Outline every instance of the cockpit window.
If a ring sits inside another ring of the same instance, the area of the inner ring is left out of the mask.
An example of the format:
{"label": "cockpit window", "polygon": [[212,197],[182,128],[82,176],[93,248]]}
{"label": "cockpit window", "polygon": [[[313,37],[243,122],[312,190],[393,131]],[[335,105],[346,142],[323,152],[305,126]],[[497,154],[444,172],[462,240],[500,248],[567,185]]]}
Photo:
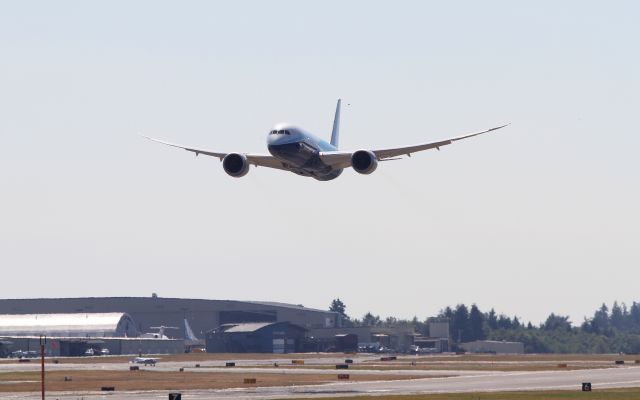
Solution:
{"label": "cockpit window", "polygon": [[269,132],[270,135],[274,135],[278,134],[280,135],[284,134],[289,135],[291,134],[289,130],[273,130]]}

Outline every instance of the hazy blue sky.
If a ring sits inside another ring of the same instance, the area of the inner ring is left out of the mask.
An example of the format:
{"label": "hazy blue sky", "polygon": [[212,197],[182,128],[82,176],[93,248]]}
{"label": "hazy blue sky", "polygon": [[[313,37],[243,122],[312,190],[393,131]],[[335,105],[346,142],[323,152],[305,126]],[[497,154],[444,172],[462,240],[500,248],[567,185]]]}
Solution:
{"label": "hazy blue sky", "polygon": [[[148,295],[285,301],[323,309],[338,295],[347,303],[349,313],[427,317],[448,305],[472,302],[538,323],[553,311],[579,322],[603,302],[640,300],[640,160],[640,50],[640,2],[541,1],[374,2],[370,1],[88,2],[1,1],[0,8],[0,260],[3,297],[94,296]],[[336,181],[321,182],[259,167],[240,180],[225,175],[218,160],[143,141],[136,132],[177,142],[227,151],[266,152],[265,136],[275,122],[294,122],[328,139],[337,97],[351,104],[342,114],[341,146],[346,149],[401,145],[434,140],[511,122],[510,128],[401,161],[383,163],[373,175],[361,176],[349,169]]]}

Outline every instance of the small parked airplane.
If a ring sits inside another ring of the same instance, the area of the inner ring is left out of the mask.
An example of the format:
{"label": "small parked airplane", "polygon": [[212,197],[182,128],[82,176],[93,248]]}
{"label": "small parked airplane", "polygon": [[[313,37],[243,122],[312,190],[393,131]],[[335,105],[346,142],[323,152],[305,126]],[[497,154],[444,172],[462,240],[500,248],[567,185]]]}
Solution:
{"label": "small parked airplane", "polygon": [[299,175],[311,177],[321,181],[327,181],[337,178],[342,172],[344,168],[353,167],[355,171],[361,174],[370,174],[377,169],[378,161],[396,160],[400,156],[406,155],[410,157],[414,153],[430,149],[438,149],[453,142],[490,132],[508,126],[505,125],[444,140],[407,146],[371,150],[363,149],[352,151],[342,151],[338,149],[341,100],[337,103],[330,143],[318,138],[298,127],[288,124],[277,124],[269,133],[267,137],[267,145],[270,155],[243,153],[228,153],[211,150],[180,145],[145,136],[145,138],[170,146],[181,148],[197,155],[202,154],[219,158],[226,173],[233,177],[241,177],[247,174],[251,165],[273,168],[290,171]]}
{"label": "small parked airplane", "polygon": [[145,333],[139,336],[142,338],[165,339],[169,339],[170,338],[164,334],[166,333],[164,333],[166,329],[179,329],[178,327],[174,327],[161,325],[161,326],[154,327],[150,327],[150,329],[155,329],[159,331],[157,332]]}
{"label": "small parked airplane", "polygon": [[138,364],[143,364],[146,366],[148,365],[155,366],[159,359],[160,358],[142,357],[136,357],[130,361],[131,363]]}

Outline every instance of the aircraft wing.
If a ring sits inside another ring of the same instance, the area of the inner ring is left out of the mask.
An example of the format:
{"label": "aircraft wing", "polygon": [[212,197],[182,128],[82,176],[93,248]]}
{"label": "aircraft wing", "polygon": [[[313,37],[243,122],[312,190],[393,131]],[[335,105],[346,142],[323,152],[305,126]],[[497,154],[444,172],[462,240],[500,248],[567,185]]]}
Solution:
{"label": "aircraft wing", "polygon": [[[432,149],[438,149],[443,146],[449,145],[460,140],[469,138],[493,131],[506,127],[508,124],[501,126],[452,138],[434,142],[413,145],[401,147],[371,150],[376,155],[377,159],[382,161],[396,157],[406,155],[410,157],[412,153]],[[324,163],[335,168],[346,168],[351,166],[351,157],[354,152],[346,151],[334,151],[330,152],[321,152],[320,157]]]}
{"label": "aircraft wing", "polygon": [[159,358],[145,357],[136,357],[130,362],[137,363],[155,363],[159,361],[160,360]]}
{"label": "aircraft wing", "polygon": [[[282,162],[276,158],[270,155],[257,154],[241,153],[246,157],[249,164],[256,166],[260,166],[279,169],[285,169],[285,168]],[[213,151],[208,149],[198,148],[180,145],[153,138],[146,136],[142,136],[147,139],[166,145],[183,149],[196,154],[197,155],[202,154],[218,158],[222,161],[225,156],[230,153]]]}

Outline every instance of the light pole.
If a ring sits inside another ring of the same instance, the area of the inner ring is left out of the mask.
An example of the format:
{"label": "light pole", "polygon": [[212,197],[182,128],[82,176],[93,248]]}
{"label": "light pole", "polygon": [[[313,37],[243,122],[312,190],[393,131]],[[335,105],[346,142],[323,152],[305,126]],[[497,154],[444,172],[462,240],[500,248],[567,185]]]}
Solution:
{"label": "light pole", "polygon": [[40,342],[41,362],[41,388],[42,400],[46,399],[45,398],[45,352],[46,336],[41,334],[40,338]]}

